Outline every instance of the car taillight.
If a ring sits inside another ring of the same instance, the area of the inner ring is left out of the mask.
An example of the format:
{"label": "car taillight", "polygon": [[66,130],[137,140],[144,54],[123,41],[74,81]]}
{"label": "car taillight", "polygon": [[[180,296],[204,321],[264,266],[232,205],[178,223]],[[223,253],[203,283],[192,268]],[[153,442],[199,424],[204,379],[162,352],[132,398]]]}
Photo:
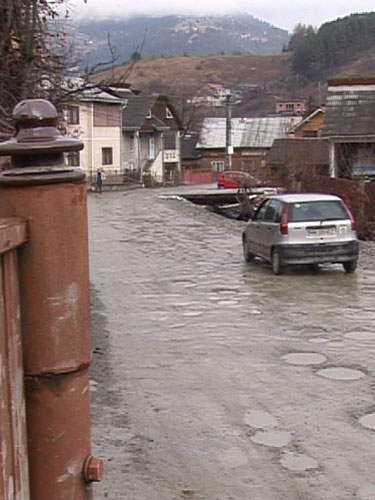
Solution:
{"label": "car taillight", "polygon": [[283,208],[283,210],[280,225],[280,231],[281,235],[288,235],[288,216],[289,208],[287,204],[285,204]]}
{"label": "car taillight", "polygon": [[342,203],[344,206],[347,212],[351,222],[351,229],[354,231],[358,230],[357,229],[356,222],[350,210],[343,200]]}

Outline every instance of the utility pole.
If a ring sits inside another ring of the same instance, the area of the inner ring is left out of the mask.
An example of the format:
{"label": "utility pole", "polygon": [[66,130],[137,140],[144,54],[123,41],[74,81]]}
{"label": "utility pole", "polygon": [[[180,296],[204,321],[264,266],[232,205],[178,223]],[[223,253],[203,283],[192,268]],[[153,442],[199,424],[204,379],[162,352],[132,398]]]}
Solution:
{"label": "utility pole", "polygon": [[230,89],[226,89],[226,134],[225,157],[225,170],[232,170],[232,157],[233,153],[232,138],[232,125],[231,121],[232,117],[231,100],[231,94]]}

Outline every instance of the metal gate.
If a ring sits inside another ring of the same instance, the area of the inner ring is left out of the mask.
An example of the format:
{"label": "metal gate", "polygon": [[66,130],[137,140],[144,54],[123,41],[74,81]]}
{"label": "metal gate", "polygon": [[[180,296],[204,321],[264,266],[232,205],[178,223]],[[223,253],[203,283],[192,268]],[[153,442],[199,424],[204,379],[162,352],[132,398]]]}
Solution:
{"label": "metal gate", "polygon": [[26,222],[16,219],[0,219],[0,403],[0,498],[6,500],[30,500],[27,454],[27,446],[25,416],[24,386],[22,358],[20,312],[20,302],[18,280],[18,267],[17,250],[26,240]]}

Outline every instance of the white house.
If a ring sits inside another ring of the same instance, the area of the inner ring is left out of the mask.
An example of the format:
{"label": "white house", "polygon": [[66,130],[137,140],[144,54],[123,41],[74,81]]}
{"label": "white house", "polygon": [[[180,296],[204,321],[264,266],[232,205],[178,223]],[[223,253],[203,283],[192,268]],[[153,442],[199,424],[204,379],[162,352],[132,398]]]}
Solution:
{"label": "white house", "polygon": [[98,169],[102,169],[106,174],[113,175],[122,171],[121,160],[122,128],[121,117],[123,100],[98,88],[94,87],[84,90],[80,97],[65,108],[64,115],[66,127],[66,133],[82,140],[85,148],[79,152],[67,153],[67,165],[80,167],[84,170],[89,180],[93,178]]}
{"label": "white house", "polygon": [[124,172],[137,172],[140,178],[152,184],[173,184],[179,182],[181,171],[180,136],[183,129],[176,111],[166,96],[152,95],[133,96],[127,98],[122,114],[122,156]]}

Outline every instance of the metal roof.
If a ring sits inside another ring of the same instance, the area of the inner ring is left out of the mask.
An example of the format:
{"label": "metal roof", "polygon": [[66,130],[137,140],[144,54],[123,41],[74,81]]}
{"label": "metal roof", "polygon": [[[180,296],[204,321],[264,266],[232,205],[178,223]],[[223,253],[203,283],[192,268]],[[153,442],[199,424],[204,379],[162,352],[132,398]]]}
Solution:
{"label": "metal roof", "polygon": [[327,137],[348,136],[352,137],[371,136],[375,135],[375,84],[359,84],[347,85],[337,85],[328,87],[326,106],[326,112],[322,132],[322,136]]}
{"label": "metal roof", "polygon": [[[278,138],[286,137],[290,128],[301,121],[302,117],[287,117],[244,118],[233,118],[231,122],[232,131],[231,138],[233,148],[270,148],[274,140]],[[225,148],[226,142],[226,118],[206,118],[203,123],[197,148],[206,149],[214,149]]]}

